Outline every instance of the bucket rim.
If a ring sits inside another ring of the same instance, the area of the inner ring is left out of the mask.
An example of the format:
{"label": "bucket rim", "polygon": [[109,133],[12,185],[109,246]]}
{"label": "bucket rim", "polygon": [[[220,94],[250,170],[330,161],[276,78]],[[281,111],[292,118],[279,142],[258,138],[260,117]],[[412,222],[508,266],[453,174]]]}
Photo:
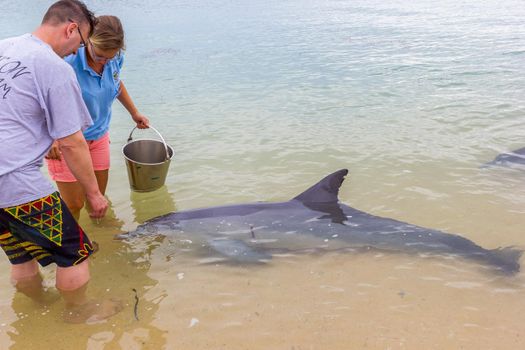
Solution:
{"label": "bucket rim", "polygon": [[161,141],[161,140],[149,138],[141,138],[139,139],[133,139],[129,141],[126,142],[123,147],[124,147],[129,144],[134,142],[145,141],[153,141],[158,142],[171,148],[172,147],[168,144]]}
{"label": "bucket rim", "polygon": [[[163,144],[165,148],[167,157],[165,158],[169,158],[168,155],[169,157],[168,145],[165,140],[161,133],[155,128],[151,125],[150,124],[148,128],[154,131],[159,137]],[[138,126],[137,124],[132,130],[129,135],[127,142],[128,143],[132,142],[133,139],[132,136],[135,130],[137,130]],[[172,152],[173,154],[173,149]]]}
{"label": "bucket rim", "polygon": [[132,143],[132,142],[144,140],[155,141],[161,143],[163,143],[161,141],[153,139],[139,139],[137,140],[133,140],[123,145],[121,150],[123,155],[126,160],[132,162],[136,164],[147,165],[160,165],[165,163],[169,161],[173,158],[174,154],[174,150],[173,149],[170,145],[166,144],[166,148],[167,146],[171,151],[171,155],[167,159],[162,162],[154,163],[149,163],[139,162],[129,158],[124,152],[124,148],[128,145]]}

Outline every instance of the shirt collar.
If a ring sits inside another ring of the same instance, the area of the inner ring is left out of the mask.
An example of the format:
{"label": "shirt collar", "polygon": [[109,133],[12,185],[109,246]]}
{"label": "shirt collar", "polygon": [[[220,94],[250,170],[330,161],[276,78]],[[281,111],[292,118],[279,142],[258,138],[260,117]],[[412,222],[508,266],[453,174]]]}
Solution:
{"label": "shirt collar", "polygon": [[85,45],[84,47],[80,47],[77,51],[77,54],[80,59],[82,66],[83,70],[88,71],[91,75],[99,77],[101,76],[92,69],[89,65],[87,61],[87,51]]}

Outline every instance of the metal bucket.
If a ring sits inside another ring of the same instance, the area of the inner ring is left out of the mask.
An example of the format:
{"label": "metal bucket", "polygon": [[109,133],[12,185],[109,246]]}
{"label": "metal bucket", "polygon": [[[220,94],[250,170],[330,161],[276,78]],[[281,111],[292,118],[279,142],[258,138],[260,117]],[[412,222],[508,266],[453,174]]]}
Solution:
{"label": "metal bucket", "polygon": [[130,133],[127,144],[123,146],[122,151],[125,159],[130,186],[133,191],[142,192],[148,192],[158,189],[164,185],[170,162],[173,155],[173,150],[165,141],[161,134],[155,128],[149,127],[157,133],[161,140],[145,139],[132,140],[132,135],[136,127]]}

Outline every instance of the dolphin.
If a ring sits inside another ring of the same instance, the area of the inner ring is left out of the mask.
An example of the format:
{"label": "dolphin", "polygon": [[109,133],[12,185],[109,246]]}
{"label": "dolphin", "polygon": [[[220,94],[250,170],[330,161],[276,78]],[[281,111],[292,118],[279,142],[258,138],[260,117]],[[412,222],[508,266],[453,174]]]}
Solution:
{"label": "dolphin", "polygon": [[206,255],[212,253],[217,257],[230,262],[251,263],[265,263],[272,258],[272,253],[303,252],[339,250],[344,251],[377,249],[382,251],[397,252],[426,256],[450,258],[460,257],[478,262],[493,269],[510,275],[520,270],[519,259],[523,251],[514,248],[486,249],[461,236],[418,226],[388,218],[372,215],[338,202],[338,192],[349,170],[342,169],[327,176],[316,184],[294,198],[284,202],[261,202],[237,205],[230,205],[174,212],[151,219],[138,226],[135,230],[120,236],[127,239],[131,239],[144,235],[169,235],[180,241],[189,244],[189,249],[203,250]]}
{"label": "dolphin", "polygon": [[511,152],[505,152],[500,154],[495,157],[495,159],[485,164],[484,163],[484,167],[497,165],[498,166],[511,166],[516,165],[525,166],[525,147],[518,149]]}

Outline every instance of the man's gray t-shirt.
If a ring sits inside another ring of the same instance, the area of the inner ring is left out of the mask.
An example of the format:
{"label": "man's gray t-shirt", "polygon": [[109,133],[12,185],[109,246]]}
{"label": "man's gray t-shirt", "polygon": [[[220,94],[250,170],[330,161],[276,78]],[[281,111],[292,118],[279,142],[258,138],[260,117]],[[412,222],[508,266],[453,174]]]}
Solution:
{"label": "man's gray t-shirt", "polygon": [[50,46],[31,34],[26,34],[21,36],[0,41],[0,208],[23,204],[51,194],[56,190],[40,171],[43,160],[54,140],[68,136],[92,124],[91,118],[82,98],[79,86],[72,68],[55,53]]}

